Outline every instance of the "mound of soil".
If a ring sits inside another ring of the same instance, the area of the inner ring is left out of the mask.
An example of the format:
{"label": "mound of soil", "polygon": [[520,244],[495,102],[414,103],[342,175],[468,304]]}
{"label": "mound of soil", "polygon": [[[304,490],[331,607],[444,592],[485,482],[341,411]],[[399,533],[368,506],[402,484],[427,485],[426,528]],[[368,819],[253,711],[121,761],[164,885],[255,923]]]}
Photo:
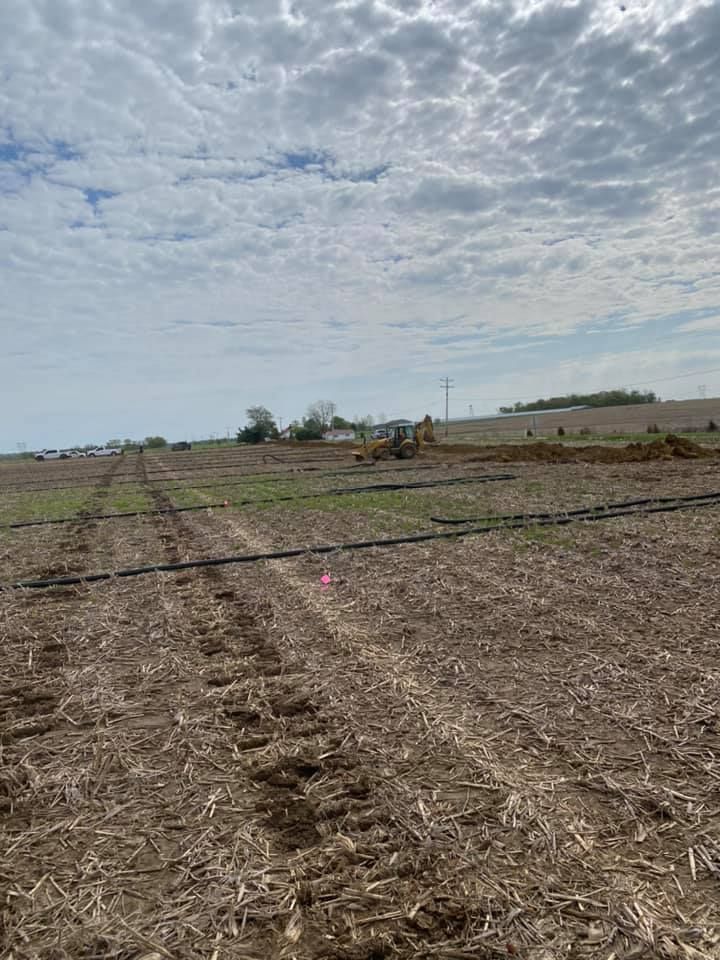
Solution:
{"label": "mound of soil", "polygon": [[605,463],[640,462],[659,460],[670,460],[674,458],[693,459],[716,456],[720,453],[719,449],[705,448],[687,439],[671,434],[648,443],[632,443],[622,446],[569,446],[552,442],[538,442],[521,445],[507,444],[483,447],[481,451],[465,446],[460,451],[457,446],[445,448],[443,452],[468,452],[472,451],[473,455],[465,458],[468,462],[529,462],[562,463],[578,462]]}
{"label": "mound of soil", "polygon": [[669,433],[664,440],[656,440],[649,444],[638,444],[634,445],[646,449],[646,455],[642,459],[655,459],[671,457],[678,457],[688,459],[694,459],[709,456],[713,456],[716,451],[709,450],[687,439]]}

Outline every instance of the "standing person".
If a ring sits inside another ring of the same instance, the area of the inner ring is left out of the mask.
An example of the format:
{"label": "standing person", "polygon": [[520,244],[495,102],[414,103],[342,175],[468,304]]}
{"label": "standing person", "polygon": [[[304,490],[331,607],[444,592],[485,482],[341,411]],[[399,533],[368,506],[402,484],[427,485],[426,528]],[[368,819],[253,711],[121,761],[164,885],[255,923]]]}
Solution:
{"label": "standing person", "polygon": [[141,444],[139,447],[139,454],[143,454],[144,450],[144,446]]}

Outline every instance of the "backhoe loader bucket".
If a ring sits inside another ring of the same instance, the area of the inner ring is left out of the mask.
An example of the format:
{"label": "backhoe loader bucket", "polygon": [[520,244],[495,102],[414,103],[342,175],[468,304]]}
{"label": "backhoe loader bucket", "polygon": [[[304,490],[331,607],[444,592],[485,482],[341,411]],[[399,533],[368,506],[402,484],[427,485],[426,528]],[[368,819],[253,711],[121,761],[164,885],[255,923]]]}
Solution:
{"label": "backhoe loader bucket", "polygon": [[389,439],[385,439],[370,441],[365,441],[362,447],[356,448],[351,452],[357,461],[374,462],[379,459],[389,459],[391,455],[390,444]]}

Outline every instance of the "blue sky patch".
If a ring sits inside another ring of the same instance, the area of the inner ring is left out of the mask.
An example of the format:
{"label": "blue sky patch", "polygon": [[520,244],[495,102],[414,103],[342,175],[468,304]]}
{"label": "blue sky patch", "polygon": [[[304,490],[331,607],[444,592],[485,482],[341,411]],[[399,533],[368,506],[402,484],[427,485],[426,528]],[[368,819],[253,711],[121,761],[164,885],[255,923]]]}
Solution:
{"label": "blue sky patch", "polygon": [[379,178],[390,169],[390,164],[386,163],[347,175],[346,179],[356,183],[361,182],[366,182],[377,183]]}
{"label": "blue sky patch", "polygon": [[0,162],[9,163],[13,163],[24,160],[28,153],[22,145],[13,141],[0,143]]}
{"label": "blue sky patch", "polygon": [[85,188],[83,192],[86,202],[96,211],[101,201],[112,198],[118,195],[117,193],[112,191],[92,188]]}
{"label": "blue sky patch", "polygon": [[77,159],[82,155],[63,140],[55,140],[50,141],[49,145],[53,153],[58,160],[68,161]]}
{"label": "blue sky patch", "polygon": [[280,167],[285,167],[296,170],[305,171],[311,168],[319,167],[324,170],[334,157],[327,151],[303,150],[293,151],[280,154],[280,161],[277,165]]}

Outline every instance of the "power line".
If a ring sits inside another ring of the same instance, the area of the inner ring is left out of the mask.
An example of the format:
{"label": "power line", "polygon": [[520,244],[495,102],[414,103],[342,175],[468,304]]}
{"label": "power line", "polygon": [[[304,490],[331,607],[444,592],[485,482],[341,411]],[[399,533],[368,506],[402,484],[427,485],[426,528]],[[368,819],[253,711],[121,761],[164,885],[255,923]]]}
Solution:
{"label": "power line", "polygon": [[[619,387],[606,389],[622,389],[629,387],[649,385],[702,375],[720,372],[720,368],[714,368],[703,370],[690,372],[672,376],[645,381],[637,381],[627,382]],[[462,397],[457,399],[466,402],[486,402],[507,400],[511,395],[507,394],[503,396],[487,397]],[[530,395],[516,399],[525,400],[533,399]],[[597,392],[605,392],[603,391],[594,391]]]}
{"label": "power line", "polygon": [[712,373],[720,372],[720,368],[707,369],[709,370],[694,371],[669,377],[661,378],[645,381],[633,381],[625,385],[629,386],[639,386],[670,381]]}

